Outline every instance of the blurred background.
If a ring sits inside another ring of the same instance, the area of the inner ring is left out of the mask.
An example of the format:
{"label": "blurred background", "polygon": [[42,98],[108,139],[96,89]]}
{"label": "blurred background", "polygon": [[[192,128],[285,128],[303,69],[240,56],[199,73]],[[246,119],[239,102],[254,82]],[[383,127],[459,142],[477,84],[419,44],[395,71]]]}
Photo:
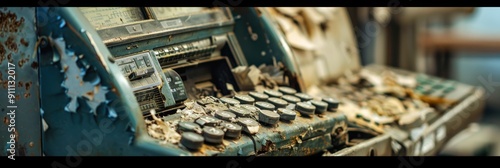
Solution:
{"label": "blurred background", "polygon": [[439,7],[431,8],[409,7],[400,8],[378,7],[357,7],[348,9],[357,39],[362,65],[375,64],[381,64],[401,68],[454,80],[464,83],[482,87],[486,92],[486,104],[482,119],[464,130],[450,141],[440,155],[449,156],[500,156],[500,128],[500,21],[500,8],[484,7]]}

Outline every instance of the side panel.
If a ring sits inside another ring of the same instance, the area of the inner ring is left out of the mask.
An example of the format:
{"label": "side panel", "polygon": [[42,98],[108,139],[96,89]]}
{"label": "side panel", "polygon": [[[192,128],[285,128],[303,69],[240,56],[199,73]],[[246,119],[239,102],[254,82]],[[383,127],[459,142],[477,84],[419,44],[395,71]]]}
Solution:
{"label": "side panel", "polygon": [[36,44],[37,40],[35,24],[35,8],[17,7],[0,9],[0,83],[2,84],[0,88],[0,115],[2,122],[0,125],[0,156],[18,156],[42,156],[41,133],[41,121],[39,105],[38,61],[35,53]]}

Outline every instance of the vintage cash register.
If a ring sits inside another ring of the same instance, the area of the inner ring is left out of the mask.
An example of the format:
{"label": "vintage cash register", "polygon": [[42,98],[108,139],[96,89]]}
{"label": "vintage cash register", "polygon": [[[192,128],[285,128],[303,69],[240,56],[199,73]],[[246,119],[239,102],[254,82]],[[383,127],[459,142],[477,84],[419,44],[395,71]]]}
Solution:
{"label": "vintage cash register", "polygon": [[[239,43],[240,39],[234,32],[236,19],[228,8],[124,7],[81,7],[77,8],[37,8],[37,18],[45,21],[38,23],[41,103],[42,118],[45,125],[43,136],[44,154],[48,156],[90,156],[101,155],[154,156],[158,155],[193,156],[312,155],[321,153],[338,143],[339,133],[346,130],[346,116],[336,111],[339,103],[326,97],[312,97],[289,83],[295,83],[293,73],[276,73],[287,79],[285,83],[278,83],[271,86],[262,84],[266,75],[257,73],[257,80],[249,87],[245,80],[234,76],[237,67],[256,65],[247,63],[248,58],[259,57],[243,52]],[[275,70],[275,67],[260,67],[262,72]],[[280,63],[283,55],[277,55],[275,61]],[[268,50],[268,48],[254,48],[258,50]],[[278,71],[291,71],[278,68]]]}

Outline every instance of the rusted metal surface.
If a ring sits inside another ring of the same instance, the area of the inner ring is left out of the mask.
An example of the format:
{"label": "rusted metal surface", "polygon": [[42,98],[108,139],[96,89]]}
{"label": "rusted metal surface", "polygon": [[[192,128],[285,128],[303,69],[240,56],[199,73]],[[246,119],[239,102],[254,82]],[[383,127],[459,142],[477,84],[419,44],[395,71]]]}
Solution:
{"label": "rusted metal surface", "polygon": [[0,156],[7,156],[14,155],[14,158],[18,156],[42,156],[41,124],[39,105],[39,96],[38,69],[28,65],[37,63],[38,61],[35,52],[37,38],[35,24],[35,8],[17,7],[0,9],[0,83],[3,85],[0,88],[0,118],[4,121],[0,125]]}
{"label": "rusted metal surface", "polygon": [[[97,39],[96,32],[88,25],[79,23],[84,17],[73,14],[69,8],[38,8],[37,16],[46,19],[45,22],[38,23],[39,35],[43,40],[40,44],[40,62],[38,66],[41,72],[40,78],[41,88],[41,108],[43,112],[43,118],[49,127],[44,133],[44,155],[49,156],[84,156],[107,155],[142,155],[131,145],[134,141],[136,126],[129,116],[131,110],[138,110],[137,103],[135,108],[129,105],[136,101],[127,100],[135,96],[123,90],[131,90],[119,82],[126,80],[119,75],[109,75],[120,73],[119,69],[105,58],[111,55]],[[86,94],[90,92],[93,96]]]}
{"label": "rusted metal surface", "polygon": [[308,156],[320,153],[321,152],[325,151],[329,148],[334,146],[331,143],[332,139],[330,135],[326,134],[327,135],[324,135],[309,139],[295,145],[291,146],[284,146],[276,150],[270,151],[266,153],[262,154],[262,156]]}

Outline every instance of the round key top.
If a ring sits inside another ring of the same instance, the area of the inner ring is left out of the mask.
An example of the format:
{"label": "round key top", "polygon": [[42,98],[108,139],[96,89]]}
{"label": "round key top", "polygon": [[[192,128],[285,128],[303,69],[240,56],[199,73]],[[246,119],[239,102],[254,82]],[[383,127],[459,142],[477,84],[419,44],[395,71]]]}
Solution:
{"label": "round key top", "polygon": [[231,107],[228,109],[238,117],[249,117],[251,113],[249,110],[243,107],[233,107],[235,106]]}
{"label": "round key top", "polygon": [[229,119],[236,118],[236,115],[233,113],[226,111],[218,111],[215,113],[215,117],[222,120],[229,121],[231,120]]}
{"label": "round key top", "polygon": [[207,126],[203,128],[203,136],[205,140],[207,143],[218,144],[222,143],[223,138],[224,136],[224,132],[220,129],[213,127]]}
{"label": "round key top", "polygon": [[232,139],[239,139],[241,136],[242,127],[240,125],[228,122],[225,122],[220,125],[222,126],[226,129],[225,136],[226,137]]}
{"label": "round key top", "polygon": [[191,132],[184,132],[183,134],[182,132],[180,143],[187,148],[191,150],[199,150],[202,146],[204,141],[204,137],[198,134]]}
{"label": "round key top", "polygon": [[273,90],[264,90],[264,94],[268,95],[270,97],[274,97],[279,98],[283,96],[283,94],[281,92]]}
{"label": "round key top", "polygon": [[235,95],[234,98],[239,101],[240,101],[241,104],[253,104],[255,101],[256,100],[252,97],[248,95],[244,95],[238,94],[240,95]]}
{"label": "round key top", "polygon": [[327,110],[330,111],[335,112],[338,107],[339,103],[339,101],[333,98],[323,98],[322,101],[326,102],[328,105]]}
{"label": "round key top", "polygon": [[327,109],[328,104],[325,102],[316,100],[312,100],[310,101],[315,107],[315,113],[318,114],[323,114]]}
{"label": "round key top", "polygon": [[262,123],[270,125],[275,125],[278,121],[280,117],[280,115],[272,111],[266,110],[261,110],[259,114],[259,121]]}
{"label": "round key top", "polygon": [[301,101],[299,98],[291,95],[285,95],[281,97],[283,98],[282,99],[286,101],[291,104],[295,104]]}
{"label": "round key top", "polygon": [[279,91],[285,95],[293,95],[297,93],[298,92],[294,89],[289,87],[279,87],[278,90]]}
{"label": "round key top", "polygon": [[179,133],[190,132],[201,133],[201,129],[200,125],[197,124],[192,122],[188,122],[184,121],[185,122],[181,122],[176,126],[178,126],[177,129]]}
{"label": "round key top", "polygon": [[297,97],[302,101],[308,101],[314,99],[312,97],[307,94],[303,93],[296,93],[295,96]]}
{"label": "round key top", "polygon": [[249,118],[238,118],[238,124],[242,126],[244,132],[245,132],[252,135],[257,133],[258,132],[260,127],[258,122],[253,119]]}
{"label": "round key top", "polygon": [[270,97],[267,95],[262,93],[254,92],[249,92],[249,96],[253,97],[255,100],[256,101],[265,101]]}
{"label": "round key top", "polygon": [[279,108],[277,111],[277,112],[280,116],[280,120],[285,121],[290,121],[295,120],[296,116],[296,112],[293,110],[288,109],[284,108]]}
{"label": "round key top", "polygon": [[230,105],[234,105],[232,106],[240,104],[240,102],[238,100],[231,98],[224,97],[219,99],[224,103],[226,103]]}
{"label": "round key top", "polygon": [[304,115],[308,116],[313,115],[315,110],[315,106],[312,105],[304,102],[301,102],[297,103],[296,107],[295,107],[298,112]]}
{"label": "round key top", "polygon": [[271,97],[273,98],[269,98],[268,101],[270,103],[274,105],[276,109],[277,108],[283,108],[287,106],[288,102],[282,99],[278,98]]}
{"label": "round key top", "polygon": [[202,116],[195,121],[195,123],[199,124],[201,126],[216,126],[220,121],[220,120],[216,118],[211,116],[205,115],[206,116]]}
{"label": "round key top", "polygon": [[267,102],[258,101],[260,102],[257,102],[256,101],[255,106],[263,110],[274,110],[275,108],[276,107],[272,104]]}

